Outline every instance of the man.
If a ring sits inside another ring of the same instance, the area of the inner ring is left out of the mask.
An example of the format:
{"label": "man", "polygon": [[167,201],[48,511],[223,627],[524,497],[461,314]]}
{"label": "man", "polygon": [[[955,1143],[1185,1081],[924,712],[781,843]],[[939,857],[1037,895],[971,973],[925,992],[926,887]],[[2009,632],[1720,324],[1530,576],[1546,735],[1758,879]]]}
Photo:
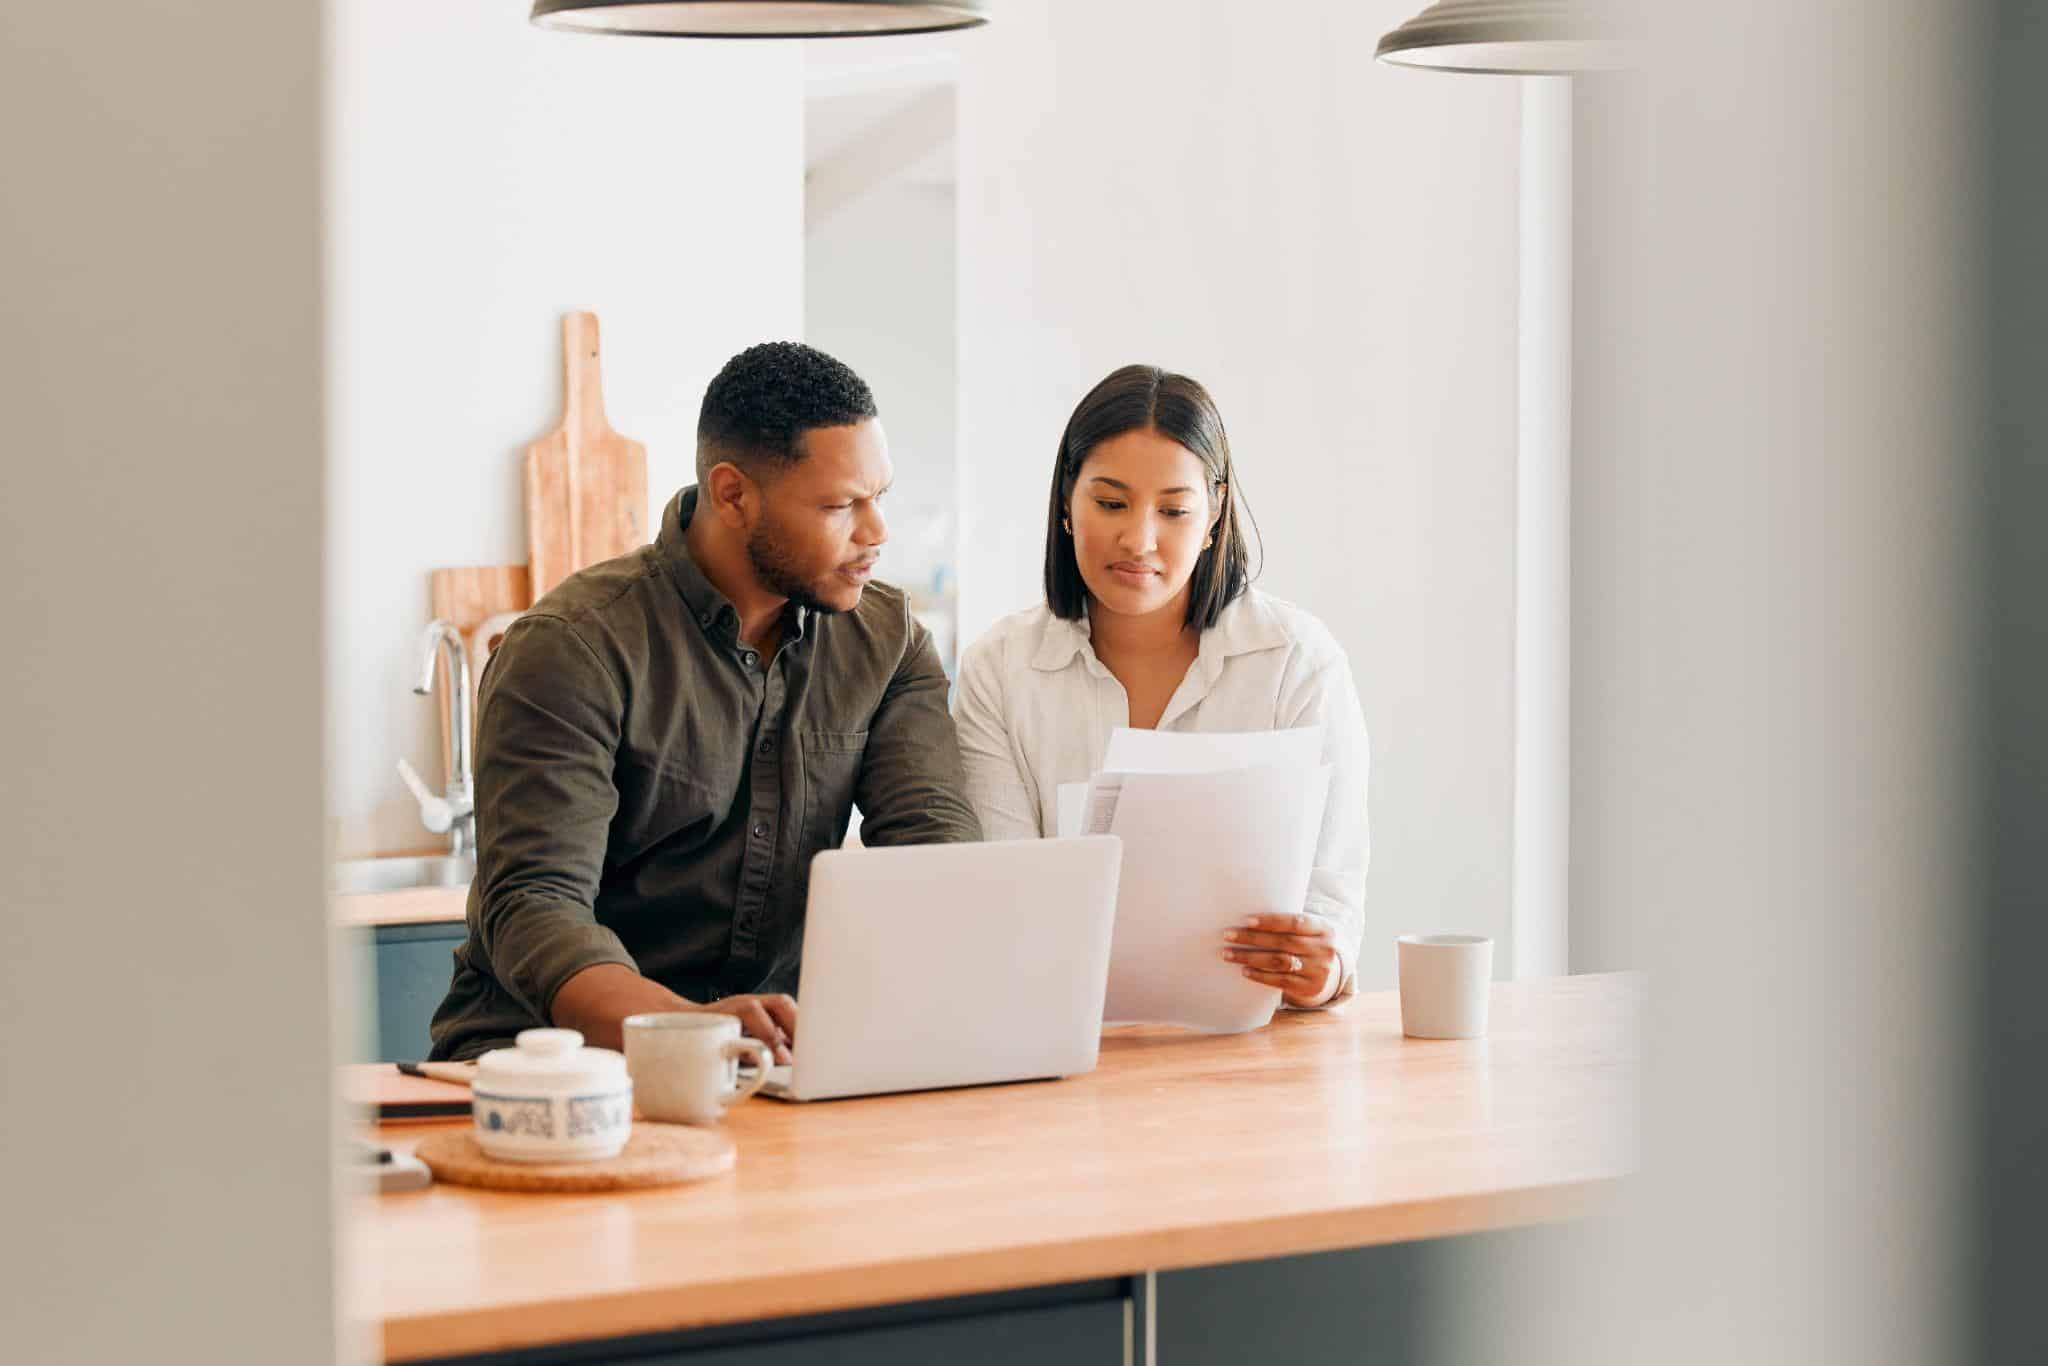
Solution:
{"label": "man", "polygon": [[848,367],[805,345],[772,342],[740,353],[710,383],[699,416],[696,483],[668,504],[655,544],[569,577],[513,624],[485,672],[479,696],[476,779],[479,862],[450,990],[433,1021],[434,1058],[467,1058],[508,1043],[519,1030],[548,1023],[580,1030],[593,1045],[621,1047],[623,1019],[637,1012],[708,1010],[730,1014],[785,1061],[796,1032],[795,992],[811,857],[843,840],[854,803],[863,811],[863,841],[876,845],[978,840],[980,827],[966,802],[945,677],[929,638],[899,591],[869,578],[887,533],[880,504],[893,475],[872,392]]}

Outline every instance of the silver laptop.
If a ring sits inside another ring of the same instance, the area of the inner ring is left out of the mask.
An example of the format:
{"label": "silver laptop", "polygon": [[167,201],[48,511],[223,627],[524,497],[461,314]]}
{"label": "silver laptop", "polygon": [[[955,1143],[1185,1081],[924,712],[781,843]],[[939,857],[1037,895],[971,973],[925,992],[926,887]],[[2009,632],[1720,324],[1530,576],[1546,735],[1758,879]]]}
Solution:
{"label": "silver laptop", "polygon": [[797,1039],[791,1066],[773,1068],[760,1094],[803,1101],[1065,1076],[1093,1070],[1098,1055],[1121,853],[1120,839],[1100,837],[836,850],[814,858],[803,943]]}

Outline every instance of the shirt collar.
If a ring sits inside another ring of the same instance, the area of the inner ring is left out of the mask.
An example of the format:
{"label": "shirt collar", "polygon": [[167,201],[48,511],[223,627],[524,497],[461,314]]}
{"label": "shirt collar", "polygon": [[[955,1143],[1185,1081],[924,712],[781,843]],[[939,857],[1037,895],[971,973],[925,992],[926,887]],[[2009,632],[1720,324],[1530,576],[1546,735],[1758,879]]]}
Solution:
{"label": "shirt collar", "polygon": [[[696,485],[683,488],[666,507],[655,543],[657,555],[688,608],[703,629],[729,642],[737,637],[739,620],[737,610],[726,596],[711,583],[689,553],[685,532],[695,512],[699,493]],[[792,603],[785,607],[783,645],[798,643],[806,637],[812,613]]]}
{"label": "shirt collar", "polygon": [[[1264,601],[1248,589],[1223,609],[1215,625],[1202,632],[1197,663],[1212,680],[1226,658],[1266,649],[1284,647],[1291,641],[1283,623]],[[1047,613],[1030,663],[1040,671],[1056,671],[1069,666],[1077,656],[1100,670],[1092,649],[1090,624],[1085,615],[1072,621]]]}
{"label": "shirt collar", "polygon": [[1065,668],[1078,656],[1093,656],[1089,647],[1090,627],[1086,615],[1076,620],[1068,620],[1047,612],[1031,662],[1033,668],[1043,671],[1055,671]]}

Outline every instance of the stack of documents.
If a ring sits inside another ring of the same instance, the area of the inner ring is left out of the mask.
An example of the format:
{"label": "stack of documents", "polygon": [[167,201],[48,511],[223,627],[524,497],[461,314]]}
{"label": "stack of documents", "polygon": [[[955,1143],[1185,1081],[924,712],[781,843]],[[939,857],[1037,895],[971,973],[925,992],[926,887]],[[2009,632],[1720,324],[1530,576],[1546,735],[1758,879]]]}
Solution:
{"label": "stack of documents", "polygon": [[1323,726],[1243,734],[1165,732],[1119,728],[1111,736],[1102,772],[1089,782],[1063,785],[1058,794],[1059,835],[1116,834],[1124,849],[1113,935],[1105,1020],[1111,1023],[1162,1022],[1217,1032],[1240,1032],[1266,1025],[1280,1001],[1279,990],[1252,981],[1223,957],[1225,932],[1261,911],[1298,911],[1304,906],[1332,771],[1322,762]]}

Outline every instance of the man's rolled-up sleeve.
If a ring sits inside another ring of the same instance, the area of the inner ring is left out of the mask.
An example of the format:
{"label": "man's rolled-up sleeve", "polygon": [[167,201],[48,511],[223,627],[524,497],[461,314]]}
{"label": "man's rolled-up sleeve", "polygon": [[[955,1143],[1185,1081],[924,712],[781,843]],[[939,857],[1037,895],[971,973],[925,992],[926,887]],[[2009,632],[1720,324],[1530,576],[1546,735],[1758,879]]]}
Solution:
{"label": "man's rolled-up sleeve", "polygon": [[957,735],[948,707],[949,683],[927,629],[906,611],[909,642],[872,719],[854,797],[862,816],[861,842],[876,846],[980,841],[982,828],[967,799]]}
{"label": "man's rolled-up sleeve", "polygon": [[616,935],[596,921],[594,907],[618,796],[613,772],[624,710],[621,692],[608,670],[570,624],[558,618],[529,616],[514,624],[489,664],[479,702],[476,781],[479,891],[477,937],[497,981],[536,1017],[547,1020],[556,991],[579,971],[602,963],[637,967]]}

